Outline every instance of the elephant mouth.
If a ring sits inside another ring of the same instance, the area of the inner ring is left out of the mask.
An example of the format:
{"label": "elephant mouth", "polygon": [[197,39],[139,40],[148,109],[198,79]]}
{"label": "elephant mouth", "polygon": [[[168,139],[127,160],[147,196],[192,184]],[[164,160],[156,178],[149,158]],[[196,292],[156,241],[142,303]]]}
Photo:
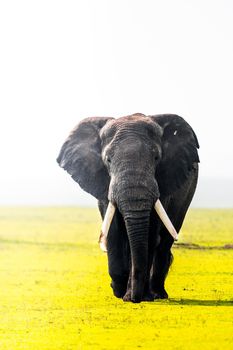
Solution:
{"label": "elephant mouth", "polygon": [[[107,252],[107,238],[108,234],[116,209],[115,205],[113,203],[109,202],[105,215],[102,225],[101,232],[99,239],[100,249],[105,252]],[[161,220],[166,228],[175,241],[179,240],[178,239],[178,234],[176,230],[168,216],[160,200],[159,199],[154,203],[154,208],[158,215]]]}

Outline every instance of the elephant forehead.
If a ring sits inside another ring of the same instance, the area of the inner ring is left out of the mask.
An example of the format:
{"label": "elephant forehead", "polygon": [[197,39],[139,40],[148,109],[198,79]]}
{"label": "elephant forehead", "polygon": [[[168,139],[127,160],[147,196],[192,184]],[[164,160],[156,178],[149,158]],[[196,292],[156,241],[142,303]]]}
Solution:
{"label": "elephant forehead", "polygon": [[137,114],[139,113],[128,116],[124,116],[114,120],[115,124],[118,125],[133,125],[131,126],[140,125],[147,125],[152,123],[151,119],[146,116],[142,114]]}
{"label": "elephant forehead", "polygon": [[103,128],[100,135],[102,139],[104,138],[113,137],[116,132],[124,131],[128,132],[133,131],[139,131],[141,134],[145,130],[151,131],[155,135],[161,136],[162,134],[162,130],[160,126],[152,120],[151,119],[151,118],[141,114],[134,114],[134,115],[122,117],[121,118],[109,120]]}

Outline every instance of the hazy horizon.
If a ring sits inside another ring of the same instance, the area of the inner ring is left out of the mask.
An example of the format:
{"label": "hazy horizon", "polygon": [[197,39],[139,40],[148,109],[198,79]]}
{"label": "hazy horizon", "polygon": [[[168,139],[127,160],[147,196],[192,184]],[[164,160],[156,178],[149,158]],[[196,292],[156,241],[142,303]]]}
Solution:
{"label": "hazy horizon", "polygon": [[[7,197],[7,193],[3,193],[3,197],[0,198],[0,206],[74,206],[97,207],[97,200],[89,194],[83,191],[69,176],[65,171],[64,176],[68,178],[64,182],[63,189],[59,185],[59,181],[54,182],[50,187],[43,190],[40,190],[35,193],[36,184],[31,184],[32,188],[31,187],[32,192],[28,191],[26,197],[22,185],[20,193],[17,183],[15,187],[15,192],[12,192],[12,197],[8,195],[8,200],[2,199]],[[227,178],[199,178],[197,189],[190,207],[194,208],[233,208],[233,179]],[[43,188],[42,183],[40,187]],[[60,185],[62,185],[61,181]]]}

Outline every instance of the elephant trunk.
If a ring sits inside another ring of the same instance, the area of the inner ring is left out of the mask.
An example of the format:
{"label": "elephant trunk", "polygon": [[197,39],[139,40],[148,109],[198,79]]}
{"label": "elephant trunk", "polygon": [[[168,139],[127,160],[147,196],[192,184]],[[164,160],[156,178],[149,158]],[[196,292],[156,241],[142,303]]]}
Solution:
{"label": "elephant trunk", "polygon": [[131,256],[131,300],[134,302],[140,302],[143,296],[146,278],[147,274],[148,262],[148,242],[149,232],[150,210],[145,212],[129,213],[127,215],[123,215],[124,217],[129,241]]}

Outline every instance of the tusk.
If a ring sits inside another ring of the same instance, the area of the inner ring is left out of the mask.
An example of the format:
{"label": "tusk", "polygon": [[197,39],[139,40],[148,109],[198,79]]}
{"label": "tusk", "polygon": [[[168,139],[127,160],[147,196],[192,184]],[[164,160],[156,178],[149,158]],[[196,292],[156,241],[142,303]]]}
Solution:
{"label": "tusk", "polygon": [[102,225],[101,232],[99,239],[100,249],[105,252],[107,252],[107,237],[112,220],[116,209],[114,205],[110,202],[109,202],[105,215]]}
{"label": "tusk", "polygon": [[169,218],[166,212],[159,199],[155,202],[155,203],[154,207],[157,213],[164,225],[167,229],[176,242],[178,239],[178,234],[172,223]]}

